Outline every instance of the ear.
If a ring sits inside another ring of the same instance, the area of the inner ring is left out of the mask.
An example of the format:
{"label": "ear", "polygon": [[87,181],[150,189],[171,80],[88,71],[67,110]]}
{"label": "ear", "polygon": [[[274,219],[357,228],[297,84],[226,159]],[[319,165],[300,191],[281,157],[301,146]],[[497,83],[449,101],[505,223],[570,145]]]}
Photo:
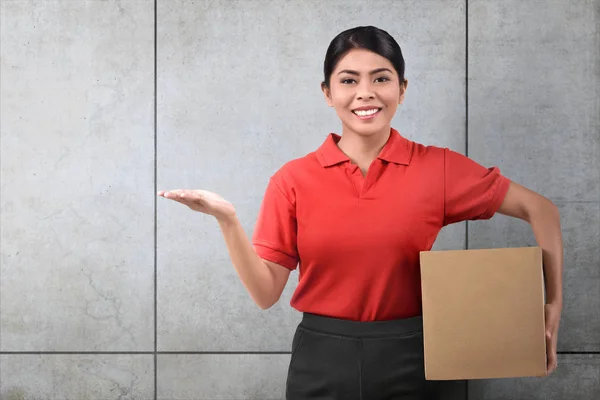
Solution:
{"label": "ear", "polygon": [[398,104],[402,104],[404,100],[405,94],[408,85],[408,81],[406,78],[403,83],[400,85],[400,89],[399,102]]}
{"label": "ear", "polygon": [[331,97],[331,90],[325,84],[325,82],[322,82],[321,85],[321,90],[322,90],[326,101],[329,107],[333,107],[333,103]]}

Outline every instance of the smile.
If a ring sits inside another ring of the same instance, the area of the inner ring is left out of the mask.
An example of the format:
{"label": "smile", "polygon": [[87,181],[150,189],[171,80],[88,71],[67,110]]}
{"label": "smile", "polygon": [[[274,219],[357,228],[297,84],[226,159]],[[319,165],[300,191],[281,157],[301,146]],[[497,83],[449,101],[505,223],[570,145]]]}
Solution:
{"label": "smile", "polygon": [[358,117],[363,120],[370,119],[374,118],[376,116],[380,113],[381,109],[382,108],[372,108],[374,109],[362,110],[353,110],[352,112]]}

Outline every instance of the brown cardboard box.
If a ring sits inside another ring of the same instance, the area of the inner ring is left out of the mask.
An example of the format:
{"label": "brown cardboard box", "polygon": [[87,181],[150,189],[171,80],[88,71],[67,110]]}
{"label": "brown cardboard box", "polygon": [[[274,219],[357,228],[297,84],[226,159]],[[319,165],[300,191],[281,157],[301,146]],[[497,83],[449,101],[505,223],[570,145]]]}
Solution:
{"label": "brown cardboard box", "polygon": [[546,369],[546,355],[542,253],[539,247],[474,250],[432,251],[420,252],[423,303],[425,373],[428,380],[447,380],[544,376]]}

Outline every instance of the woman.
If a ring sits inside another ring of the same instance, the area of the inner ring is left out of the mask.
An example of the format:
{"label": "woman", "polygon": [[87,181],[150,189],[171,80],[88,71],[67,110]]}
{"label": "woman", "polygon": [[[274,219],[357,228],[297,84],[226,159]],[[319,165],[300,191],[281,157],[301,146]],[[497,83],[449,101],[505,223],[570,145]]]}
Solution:
{"label": "woman", "polygon": [[299,265],[299,282],[290,304],[304,314],[294,336],[286,390],[287,400],[330,399],[427,399],[424,374],[419,265],[419,252],[430,249],[443,226],[465,220],[489,219],[497,212],[528,221],[543,251],[547,293],[546,318],[548,349],[548,374],[556,368],[556,340],[562,304],[562,238],[557,208],[546,198],[510,181],[496,168],[486,168],[452,150],[418,144],[403,137],[390,125],[398,104],[403,102],[407,85],[401,48],[388,33],[374,27],[359,27],[340,33],[329,45],[324,64],[324,80],[321,85],[327,104],[335,109],[343,127],[341,136],[331,133],[316,151],[287,163],[272,176],[267,187],[251,243],[237,220],[234,206],[217,194],[202,190],[175,190],[158,194],[185,204],[193,210],[213,215],[220,225],[235,269],[252,298],[264,310],[278,301],[291,271]]}

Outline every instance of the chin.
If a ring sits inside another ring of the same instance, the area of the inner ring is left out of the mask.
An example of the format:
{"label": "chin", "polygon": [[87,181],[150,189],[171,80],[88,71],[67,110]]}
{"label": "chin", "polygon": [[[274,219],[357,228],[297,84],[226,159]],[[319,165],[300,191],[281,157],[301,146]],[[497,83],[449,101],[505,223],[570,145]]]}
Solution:
{"label": "chin", "polygon": [[376,135],[382,132],[388,125],[380,123],[373,124],[357,123],[359,124],[354,123],[345,125],[352,131],[361,136],[367,137]]}

